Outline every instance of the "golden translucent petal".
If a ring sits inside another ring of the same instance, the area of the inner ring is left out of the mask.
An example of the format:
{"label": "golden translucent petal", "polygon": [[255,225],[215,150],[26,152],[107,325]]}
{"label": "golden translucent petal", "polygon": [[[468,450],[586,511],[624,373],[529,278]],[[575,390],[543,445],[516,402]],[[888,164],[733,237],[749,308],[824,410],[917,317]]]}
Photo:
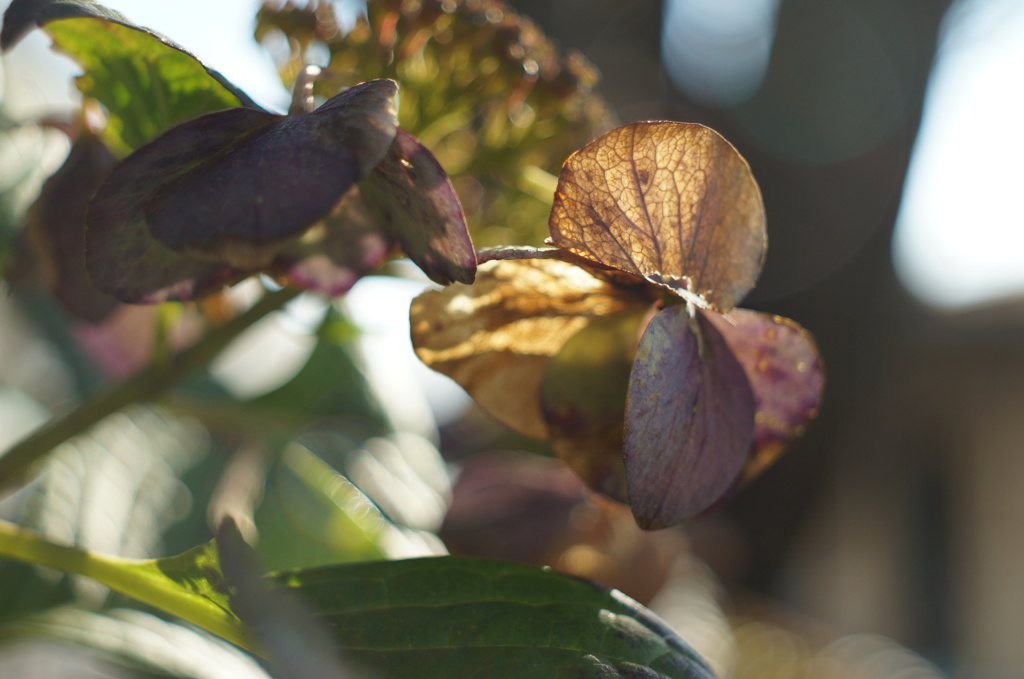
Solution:
{"label": "golden translucent petal", "polygon": [[625,310],[633,305],[650,303],[640,291],[621,291],[578,267],[558,260],[495,261],[481,266],[474,286],[455,284],[443,290],[423,293],[411,306],[411,333],[416,353],[425,364],[457,381],[481,406],[512,429],[529,436],[546,439],[549,433],[540,409],[540,384],[551,357],[558,353],[566,341],[594,319]]}
{"label": "golden translucent petal", "polygon": [[590,260],[643,277],[684,297],[689,291],[701,296],[713,308],[727,312],[752,288],[760,272],[766,248],[765,216],[760,191],[745,160],[725,139],[711,129],[697,124],[670,122],[633,123],[607,133],[568,158],[561,172],[549,223],[552,243]]}

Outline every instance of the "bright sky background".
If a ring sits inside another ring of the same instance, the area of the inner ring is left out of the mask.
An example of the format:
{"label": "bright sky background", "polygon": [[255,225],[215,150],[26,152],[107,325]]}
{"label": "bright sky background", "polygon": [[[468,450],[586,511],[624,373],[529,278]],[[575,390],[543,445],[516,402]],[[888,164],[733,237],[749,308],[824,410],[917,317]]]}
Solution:
{"label": "bright sky background", "polygon": [[973,0],[970,13],[949,28],[929,89],[924,122],[915,148],[894,243],[894,255],[901,278],[916,296],[933,306],[951,309],[1021,294],[1024,290],[1024,162],[1024,1],[1019,0]]}

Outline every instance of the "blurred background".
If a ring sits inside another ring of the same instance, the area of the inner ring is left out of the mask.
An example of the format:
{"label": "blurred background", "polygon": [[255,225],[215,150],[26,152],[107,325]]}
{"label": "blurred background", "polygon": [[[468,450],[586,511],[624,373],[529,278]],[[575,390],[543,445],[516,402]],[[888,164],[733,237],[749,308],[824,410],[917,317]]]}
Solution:
{"label": "blurred background", "polygon": [[[55,453],[39,482],[0,503],[5,516],[94,548],[131,555],[175,552],[204,539],[206,505],[242,483],[270,567],[451,551],[558,564],[650,602],[727,677],[1018,677],[1024,660],[1019,623],[1024,608],[1024,313],[1024,213],[1017,206],[1024,146],[1024,5],[1016,0],[520,0],[508,8],[529,17],[563,49],[560,63],[578,97],[546,138],[516,137],[533,123],[508,114],[509,133],[479,153],[497,164],[516,143],[550,151],[517,178],[516,195],[488,182],[489,166],[465,160],[464,138],[425,124],[427,87],[404,71],[403,125],[419,134],[452,174],[481,243],[537,242],[546,224],[543,188],[567,153],[614,121],[667,119],[705,123],[724,134],[748,160],[764,194],[770,244],[764,274],[745,306],[791,317],[815,334],[828,371],[822,415],[773,468],[714,515],[651,536],[632,529],[627,511],[587,495],[541,444],[514,437],[472,406],[457,387],[417,365],[407,339],[407,303],[425,284],[411,275],[368,277],[336,305],[305,297],[238,340],[201,380],[159,407],[141,405]],[[98,383],[128,374],[147,360],[157,311],[132,309],[98,325],[69,321],[46,294],[32,291],[0,302],[0,440],[8,445],[54,412],[64,411]],[[182,43],[268,107],[287,107],[283,76],[297,58],[341,59],[340,36],[355,28],[360,2],[336,2],[333,28],[303,2],[263,14],[262,47],[252,39],[258,1],[152,3],[111,0],[106,4]],[[68,147],[60,132],[34,123],[72,110],[74,65],[49,54],[49,39],[37,30],[4,58],[0,171],[5,240],[11,240],[42,179],[61,163]],[[4,564],[5,582],[27,577],[39,586],[0,597],[4,619],[78,597],[122,631],[170,624],[128,609],[85,583],[60,584],[54,576]],[[224,432],[243,407],[200,418],[188,401],[215,395],[274,410],[284,421],[303,421],[278,457],[254,452],[261,444]],[[494,44],[507,40],[539,52],[545,47],[521,23],[509,38],[507,12],[495,20],[496,3],[450,3],[485,15]],[[392,2],[410,35],[431,28],[415,2]],[[184,308],[172,326],[188,342],[210,318]],[[0,656],[0,670],[19,666],[31,649],[21,645]],[[425,50],[442,50],[453,38],[427,31]],[[333,392],[312,378],[329,363],[338,389]],[[518,205],[525,224],[494,224],[498,216]],[[245,305],[245,285],[225,305]],[[295,393],[315,393],[299,409]],[[297,525],[307,542],[292,544]]]}

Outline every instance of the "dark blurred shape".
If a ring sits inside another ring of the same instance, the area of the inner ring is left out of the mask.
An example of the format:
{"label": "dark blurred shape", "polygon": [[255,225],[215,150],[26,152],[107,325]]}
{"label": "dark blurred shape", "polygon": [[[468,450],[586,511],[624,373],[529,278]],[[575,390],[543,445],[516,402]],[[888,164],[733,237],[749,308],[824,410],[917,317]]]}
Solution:
{"label": "dark blurred shape", "polygon": [[70,314],[97,325],[119,306],[117,300],[99,291],[93,286],[86,270],[84,245],[86,208],[93,194],[117,162],[116,158],[99,138],[87,130],[83,130],[75,141],[64,165],[46,181],[39,196],[29,211],[27,225],[14,242],[11,256],[6,263],[5,277],[15,286],[36,285],[50,290]]}
{"label": "dark blurred shape", "polygon": [[261,648],[274,663],[268,669],[276,679],[337,679],[365,676],[342,664],[337,654],[337,645],[325,624],[315,618],[310,607],[294,593],[279,587],[271,587],[252,550],[244,541],[235,523],[229,518],[223,521],[218,530],[217,541],[218,552],[225,579],[232,589],[231,606]]}
{"label": "dark blurred shape", "polygon": [[803,164],[828,164],[854,158],[875,148],[902,123],[905,114],[907,78],[898,61],[901,55],[892,51],[895,41],[912,38],[914,28],[892,3],[849,3],[842,0],[790,0],[782,5],[778,38],[764,85],[751,100],[738,106],[731,114],[737,125],[758,145],[780,159]]}
{"label": "dark blurred shape", "polygon": [[440,533],[452,554],[504,559],[544,565],[618,589],[641,602],[648,602],[664,585],[672,562],[684,547],[682,534],[671,529],[649,534],[637,527],[628,508],[590,492],[580,478],[559,461],[523,453],[480,454],[466,460],[454,487],[452,503]]}
{"label": "dark blurred shape", "polygon": [[452,553],[535,563],[543,561],[555,541],[560,539],[569,526],[573,510],[584,503],[586,489],[581,480],[558,461],[526,454],[495,453],[475,456],[465,461],[454,487],[452,503],[441,529],[441,535]]}

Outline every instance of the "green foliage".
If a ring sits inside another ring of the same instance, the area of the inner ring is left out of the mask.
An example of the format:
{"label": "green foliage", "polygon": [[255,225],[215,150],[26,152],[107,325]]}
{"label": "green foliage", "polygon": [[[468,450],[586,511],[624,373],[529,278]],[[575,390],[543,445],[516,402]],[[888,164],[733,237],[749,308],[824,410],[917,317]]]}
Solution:
{"label": "green foliage", "polygon": [[120,14],[89,0],[14,0],[6,13],[0,45],[7,50],[33,25],[44,26],[59,49],[75,59],[86,72],[77,80],[82,93],[99,101],[106,107],[108,118],[103,140],[120,155],[124,155],[173,125],[205,113],[235,106],[255,106],[251,99],[216,72],[203,66],[195,57],[173,42],[150,30],[139,27]]}
{"label": "green foliage", "polygon": [[205,113],[242,105],[242,100],[211,75],[190,55],[159,40],[151,34],[116,23],[97,19],[66,19],[47,24],[46,29],[59,49],[73,57],[86,70],[77,83],[83,94],[102,102],[109,118],[103,136],[105,142],[120,155],[124,155],[176,124]]}
{"label": "green foliage", "polygon": [[394,529],[362,492],[343,477],[332,467],[305,448],[296,445],[288,448],[279,458],[266,488],[264,500],[253,517],[260,536],[257,551],[266,567],[272,570],[355,561],[378,560],[388,556],[381,544],[382,533]]}
{"label": "green foliage", "polygon": [[178,556],[157,560],[133,560],[114,557],[52,543],[31,532],[4,522],[0,524],[0,555],[90,577],[114,590],[186,619],[230,641],[246,646],[245,635],[236,617],[226,605],[226,593],[220,573],[216,548],[212,543],[198,546]]}

